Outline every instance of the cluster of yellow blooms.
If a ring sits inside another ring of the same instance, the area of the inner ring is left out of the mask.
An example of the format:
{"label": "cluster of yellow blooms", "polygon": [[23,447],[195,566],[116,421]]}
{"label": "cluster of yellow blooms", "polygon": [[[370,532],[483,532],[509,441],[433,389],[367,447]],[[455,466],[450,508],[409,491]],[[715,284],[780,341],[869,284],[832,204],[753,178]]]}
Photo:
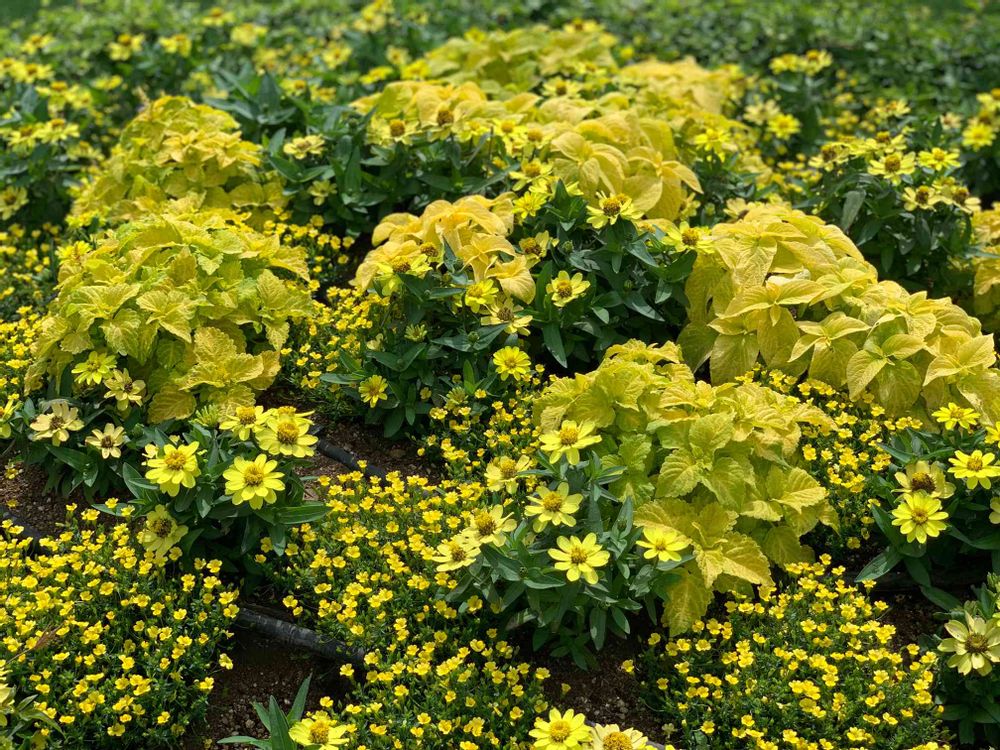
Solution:
{"label": "cluster of yellow blooms", "polygon": [[46,737],[58,735],[63,747],[111,747],[125,732],[165,743],[182,735],[191,721],[202,718],[213,683],[212,671],[233,666],[218,647],[229,635],[225,629],[237,615],[236,594],[219,579],[221,563],[195,560],[192,572],[181,575],[165,570],[165,559],[143,549],[125,524],[107,528],[92,525],[99,513],[89,509],[80,514],[86,526],[73,527],[54,538],[41,540],[39,554],[30,555],[27,542],[11,538],[21,530],[5,522],[0,547],[2,561],[0,624],[3,646],[0,669],[21,700],[34,695],[34,706],[55,724],[39,722],[35,728],[39,748],[45,746]]}
{"label": "cluster of yellow blooms", "polygon": [[894,626],[878,621],[888,605],[870,601],[865,592],[843,581],[844,568],[830,568],[830,558],[825,555],[818,564],[795,564],[788,568],[796,580],[784,590],[762,588],[756,600],[736,598],[726,603],[727,619],[698,621],[690,636],[664,641],[658,633],[651,636],[645,663],[654,697],[674,721],[687,746],[763,750],[835,750],[839,748],[913,750],[942,749],[933,719],[940,710],[931,696],[935,662],[934,653],[921,654],[917,645],[898,646]]}

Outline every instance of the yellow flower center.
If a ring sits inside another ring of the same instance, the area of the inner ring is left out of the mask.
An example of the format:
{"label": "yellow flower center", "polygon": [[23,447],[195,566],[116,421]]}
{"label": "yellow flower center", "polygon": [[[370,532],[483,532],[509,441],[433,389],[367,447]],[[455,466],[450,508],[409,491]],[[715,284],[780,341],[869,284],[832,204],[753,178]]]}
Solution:
{"label": "yellow flower center", "polygon": [[557,492],[548,492],[542,499],[541,505],[547,512],[552,513],[560,511],[563,505],[563,496]]}
{"label": "yellow flower center", "polygon": [[914,474],[910,481],[911,489],[915,491],[933,492],[936,488],[933,478],[925,472],[919,472]]}
{"label": "yellow flower center", "polygon": [[980,471],[983,467],[983,463],[982,459],[976,456],[971,456],[968,460],[966,464],[966,468],[972,471]]}
{"label": "yellow flower center", "polygon": [[158,518],[151,521],[148,525],[149,530],[161,539],[167,538],[170,534],[173,528],[173,524],[170,519],[162,518]]}
{"label": "yellow flower center", "polygon": [[116,446],[116,442],[114,438],[110,435],[104,435],[101,440],[101,447],[106,449],[110,449]]}
{"label": "yellow flower center", "polygon": [[457,542],[452,541],[449,546],[449,553],[450,557],[453,562],[462,562],[467,558],[467,554],[465,548]]}
{"label": "yellow flower center", "polygon": [[178,450],[174,450],[166,455],[164,458],[164,462],[167,467],[168,468],[175,471],[183,469],[187,462],[187,458],[183,453]]}
{"label": "yellow flower center", "polygon": [[299,427],[293,422],[281,422],[275,431],[277,439],[280,443],[287,445],[295,445],[299,436]]}
{"label": "yellow flower center", "polygon": [[603,738],[603,745],[605,750],[633,750],[633,746],[631,740],[622,732],[613,732]]}
{"label": "yellow flower center", "polygon": [[506,479],[513,479],[517,474],[517,463],[512,459],[508,457],[502,457],[499,462],[499,467],[501,475]]}
{"label": "yellow flower center", "polygon": [[573,289],[572,284],[569,280],[563,279],[555,282],[554,287],[556,295],[561,298],[567,298],[573,296]]}
{"label": "yellow flower center", "polygon": [[410,270],[411,266],[410,259],[403,257],[396,257],[389,262],[395,273],[401,273]]}
{"label": "yellow flower center", "polygon": [[686,228],[681,234],[683,244],[688,247],[695,247],[698,243],[700,236],[697,230],[692,228]]}
{"label": "yellow flower center", "polygon": [[478,533],[482,536],[488,536],[494,533],[497,528],[497,524],[496,520],[491,514],[486,511],[481,511],[476,514],[474,521]]}
{"label": "yellow flower center", "polygon": [[251,464],[244,468],[243,474],[244,484],[250,487],[255,487],[261,485],[265,477],[265,473],[259,465],[255,464]]}
{"label": "yellow flower center", "polygon": [[970,633],[967,638],[965,643],[965,647],[968,652],[974,654],[981,654],[987,652],[989,645],[989,639],[985,634],[977,633]]}
{"label": "yellow flower center", "polygon": [[897,155],[893,154],[886,157],[884,161],[884,165],[886,172],[897,172],[901,166],[901,158]]}
{"label": "yellow flower center", "polygon": [[601,203],[601,208],[605,216],[611,218],[616,216],[621,212],[622,204],[616,195],[603,200]]}
{"label": "yellow flower center", "polygon": [[523,170],[524,174],[530,178],[533,178],[539,176],[541,172],[541,168],[539,164],[535,162],[529,162],[528,164],[524,165]]}
{"label": "yellow flower center", "polygon": [[556,742],[564,742],[570,735],[572,731],[571,725],[567,721],[560,719],[552,722],[549,726],[549,734],[552,740]]}
{"label": "yellow flower center", "polygon": [[437,116],[437,122],[438,126],[445,126],[454,122],[454,116],[451,110],[445,108],[438,111]]}
{"label": "yellow flower center", "polygon": [[583,547],[577,546],[570,552],[570,559],[573,564],[579,565],[587,562],[588,556],[587,550]]}
{"label": "yellow flower center", "polygon": [[309,737],[311,742],[315,744],[325,744],[329,739],[329,726],[326,722],[320,721],[316,721],[310,729]]}
{"label": "yellow flower center", "polygon": [[921,525],[927,522],[928,518],[928,513],[926,509],[920,508],[914,508],[911,512],[912,519],[916,524]]}
{"label": "yellow flower center", "polygon": [[565,425],[560,428],[559,435],[560,443],[564,446],[570,446],[576,443],[579,438],[579,431],[577,427],[570,425]]}
{"label": "yellow flower center", "polygon": [[393,119],[389,125],[389,132],[395,139],[401,136],[405,133],[406,127],[405,122],[398,119]]}
{"label": "yellow flower center", "polygon": [[242,406],[237,408],[236,413],[236,419],[240,425],[246,426],[253,425],[256,421],[256,410],[252,407]]}
{"label": "yellow flower center", "polygon": [[63,427],[64,421],[60,416],[52,415],[50,422],[50,429],[54,431],[58,430]]}
{"label": "yellow flower center", "polygon": [[540,249],[539,244],[534,238],[525,238],[520,243],[521,249],[526,253],[532,255],[537,255]]}

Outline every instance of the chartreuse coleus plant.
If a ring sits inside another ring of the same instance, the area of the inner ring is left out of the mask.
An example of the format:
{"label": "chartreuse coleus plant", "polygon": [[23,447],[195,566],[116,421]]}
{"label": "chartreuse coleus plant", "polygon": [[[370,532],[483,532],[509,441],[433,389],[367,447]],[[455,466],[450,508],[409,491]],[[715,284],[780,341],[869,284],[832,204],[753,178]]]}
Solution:
{"label": "chartreuse coleus plant", "polygon": [[991,419],[1000,418],[1000,381],[992,337],[982,334],[980,323],[948,300],[929,299],[925,292],[911,294],[893,282],[879,282],[875,271],[840,229],[785,207],[757,205],[749,209],[741,220],[716,225],[686,284],[690,322],[679,339],[689,365],[696,368],[708,362],[713,383],[723,383],[744,374],[760,360],[768,367],[796,375],[804,374],[848,391],[853,400],[868,392],[891,414],[922,416],[950,402],[972,407]]}
{"label": "chartreuse coleus plant", "polygon": [[[682,632],[704,614],[715,591],[748,591],[752,585],[771,583],[771,564],[786,565],[812,557],[798,539],[820,522],[836,523],[823,488],[795,463],[803,424],[830,426],[829,419],[818,410],[754,384],[713,386],[696,381],[674,345],[650,346],[635,342],[613,347],[596,371],[554,381],[534,402],[535,421],[540,432],[539,455],[519,461],[504,476],[500,493],[442,548],[442,569],[458,569],[460,596],[472,587],[503,616],[537,627],[536,644],[557,635],[561,649],[578,657],[588,645],[602,646],[607,633],[623,636],[629,632],[628,615],[647,607],[652,615],[661,601],[669,628]],[[532,478],[526,490],[515,490],[518,476]]]}
{"label": "chartreuse coleus plant", "polygon": [[1000,715],[997,710],[1000,693],[1000,577],[991,572],[983,586],[976,591],[976,597],[963,603],[954,600],[949,612],[950,619],[944,626],[944,631],[933,639],[944,663],[940,671],[937,694],[944,707],[943,718],[957,723],[960,742],[971,745],[985,742],[994,747],[1000,740]]}
{"label": "chartreuse coleus plant", "polygon": [[180,200],[187,209],[210,209],[243,213],[248,222],[258,228],[284,206],[282,184],[278,176],[262,171],[262,147],[242,139],[237,122],[227,113],[182,97],[164,97],[153,102],[124,128],[109,157],[95,167],[73,204],[72,220],[80,226],[95,221],[106,226],[140,219],[164,211],[167,203]]}

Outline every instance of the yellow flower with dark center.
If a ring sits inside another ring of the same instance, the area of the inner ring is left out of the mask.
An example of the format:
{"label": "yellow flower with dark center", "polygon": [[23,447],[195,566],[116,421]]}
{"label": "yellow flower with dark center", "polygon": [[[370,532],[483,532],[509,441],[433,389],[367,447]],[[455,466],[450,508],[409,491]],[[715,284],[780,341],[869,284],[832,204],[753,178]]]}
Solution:
{"label": "yellow flower with dark center", "polygon": [[108,422],[102,430],[93,430],[90,436],[86,438],[85,443],[99,451],[103,459],[116,458],[121,458],[121,447],[124,443],[124,428]]}
{"label": "yellow flower with dark center", "polygon": [[70,432],[76,431],[84,427],[84,423],[79,418],[77,409],[69,406],[66,401],[54,401],[50,407],[51,411],[41,414],[31,423],[30,428],[35,433],[31,436],[32,440],[50,439],[54,446],[58,446],[69,439]]}
{"label": "yellow flower with dark center", "polygon": [[360,383],[358,387],[358,392],[362,402],[367,403],[372,409],[382,400],[387,400],[388,381],[382,376],[377,374],[371,376]]}
{"label": "yellow flower with dark center", "polygon": [[233,504],[238,505],[246,502],[255,510],[261,509],[265,503],[270,504],[276,501],[278,492],[284,490],[283,473],[277,470],[277,462],[269,459],[265,454],[260,454],[252,461],[239,457],[235,458],[232,466],[222,474],[226,480],[226,493],[231,495]]}
{"label": "yellow flower with dark center", "polygon": [[531,361],[527,354],[515,347],[507,346],[495,352],[492,359],[501,380],[505,381],[510,378],[517,382],[523,381],[529,377],[531,372]]}
{"label": "yellow flower with dark center", "polygon": [[164,505],[158,505],[145,517],[143,525],[137,535],[138,541],[158,558],[164,557],[188,532],[188,527],[184,525],[178,525]]}
{"label": "yellow flower with dark center", "polygon": [[556,307],[562,307],[583,295],[591,286],[589,281],[584,280],[581,273],[576,273],[571,277],[567,271],[563,270],[558,273],[556,277],[551,280],[546,287],[546,291]]}
{"label": "yellow flower with dark center", "polygon": [[585,421],[581,423],[571,420],[566,420],[561,425],[558,431],[543,434],[540,438],[541,448],[547,454],[550,461],[556,464],[564,455],[570,464],[576,464],[581,461],[580,450],[601,441],[600,436],[593,434],[595,427],[593,423]]}
{"label": "yellow flower with dark center", "polygon": [[99,384],[111,375],[117,363],[117,357],[111,354],[94,351],[90,353],[85,361],[79,363],[73,367],[72,372],[76,377],[76,383],[86,386]]}
{"label": "yellow flower with dark center", "polygon": [[547,525],[573,525],[575,521],[574,515],[579,509],[582,499],[582,494],[569,494],[569,483],[561,482],[555,490],[549,489],[543,489],[531,498],[531,503],[525,509],[526,516],[535,518],[532,526],[537,533]]}
{"label": "yellow flower with dark center", "polygon": [[507,456],[502,456],[490,461],[485,470],[485,476],[487,488],[492,491],[504,490],[510,492],[516,490],[518,482],[518,475],[522,472],[527,471],[531,465],[531,460],[526,456],[522,456],[517,459]]}
{"label": "yellow flower with dark center", "polygon": [[535,741],[533,745],[534,750],[573,750],[577,748],[586,748],[589,744],[591,729],[585,725],[585,715],[575,713],[571,708],[563,714],[556,709],[551,709],[547,720],[540,717],[536,718],[534,727],[529,734]]}
{"label": "yellow flower with dark center", "polygon": [[947,527],[946,520],[948,515],[942,508],[940,500],[922,491],[916,491],[904,496],[901,503],[893,510],[893,525],[898,526],[909,542],[917,541],[924,544],[929,537],[936,537]]}
{"label": "yellow flower with dark center", "polygon": [[591,750],[646,750],[649,740],[636,729],[623,729],[614,723],[610,725],[594,725],[593,731]]}
{"label": "yellow flower with dark center", "polygon": [[145,475],[149,480],[157,483],[162,490],[172,497],[177,497],[180,487],[193,488],[201,471],[198,465],[197,452],[200,444],[196,441],[186,445],[180,445],[168,444],[154,456],[148,459],[146,463],[149,468]]}
{"label": "yellow flower with dark center", "polygon": [[547,553],[555,561],[554,568],[565,573],[568,581],[575,582],[581,578],[589,584],[596,584],[599,578],[596,569],[606,565],[611,555],[598,544],[596,534],[590,532],[582,540],[576,536],[568,537],[559,537],[556,541],[558,549],[550,549]]}
{"label": "yellow flower with dark center", "polygon": [[483,508],[474,512],[469,524],[461,535],[472,543],[468,546],[479,546],[487,544],[502,545],[506,533],[514,530],[518,525],[511,515],[504,515],[504,507],[497,505],[487,509]]}
{"label": "yellow flower with dark center", "polygon": [[465,304],[476,314],[482,309],[492,307],[497,301],[498,290],[494,282],[486,278],[486,280],[475,282],[466,288],[464,299]]}
{"label": "yellow flower with dark center", "polygon": [[944,626],[951,637],[941,641],[938,647],[941,652],[953,654],[948,661],[948,666],[955,668],[961,674],[966,675],[973,671],[981,675],[990,674],[995,663],[1000,663],[1000,626],[993,620],[987,621],[980,617],[966,613],[966,619],[964,623],[959,620],[952,620]]}
{"label": "yellow flower with dark center", "polygon": [[263,450],[272,455],[291,456],[297,458],[302,458],[314,455],[315,451],[314,446],[319,439],[308,433],[312,422],[303,415],[293,413],[274,413],[268,417],[263,427],[257,430],[256,435],[257,442]]}
{"label": "yellow flower with dark center", "polygon": [[125,412],[132,405],[138,405],[143,402],[146,388],[144,381],[132,379],[127,369],[123,370],[114,370],[105,378],[106,397],[115,399],[118,411]]}
{"label": "yellow flower with dark center", "polygon": [[240,440],[248,440],[256,429],[264,423],[265,417],[265,411],[263,407],[257,406],[244,406],[235,407],[226,417],[221,420],[219,425],[220,429],[230,431]]}
{"label": "yellow flower with dark center", "polygon": [[606,226],[614,225],[619,219],[637,220],[642,214],[635,209],[631,198],[624,194],[618,193],[612,195],[604,196],[598,195],[598,206],[587,206],[588,217],[587,222],[596,229],[600,229]]}
{"label": "yellow flower with dark center", "polygon": [[1000,476],[1000,467],[994,464],[996,457],[994,453],[984,453],[978,449],[969,454],[957,450],[954,457],[949,459],[952,466],[949,470],[956,478],[965,480],[969,490],[974,489],[978,486],[987,489],[991,489],[991,479]]}
{"label": "yellow flower with dark center", "polygon": [[436,554],[430,559],[437,563],[437,571],[442,572],[447,572],[467,567],[475,562],[479,554],[479,546],[467,537],[461,535],[442,543],[436,548]]}
{"label": "yellow flower with dark center", "polygon": [[954,485],[947,481],[941,464],[936,462],[932,464],[921,460],[906,466],[905,471],[896,473],[895,478],[901,487],[894,492],[903,493],[909,493],[921,491],[933,497],[944,499],[951,497],[955,489]]}

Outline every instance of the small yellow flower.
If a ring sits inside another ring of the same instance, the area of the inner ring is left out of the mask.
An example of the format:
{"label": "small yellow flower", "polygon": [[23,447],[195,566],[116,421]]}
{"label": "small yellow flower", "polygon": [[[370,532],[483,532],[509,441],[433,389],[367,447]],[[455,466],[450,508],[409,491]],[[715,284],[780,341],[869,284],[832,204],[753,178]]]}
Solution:
{"label": "small yellow flower", "polygon": [[556,277],[551,280],[546,287],[546,291],[549,295],[554,305],[561,308],[584,294],[590,286],[590,282],[583,279],[582,273],[576,273],[572,277],[564,270],[558,273]]}
{"label": "small yellow flower", "polygon": [[82,429],[85,425],[79,418],[77,409],[69,406],[66,401],[54,401],[50,406],[51,411],[41,414],[31,423],[30,428],[35,433],[31,436],[32,440],[50,439],[53,445],[58,446],[69,439],[70,432]]}
{"label": "small yellow flower", "polygon": [[598,206],[587,206],[588,217],[587,222],[596,229],[600,229],[606,226],[614,225],[620,218],[633,221],[641,217],[641,212],[635,209],[631,198],[624,194],[619,193],[611,195],[598,195]]}
{"label": "small yellow flower", "polygon": [[659,562],[677,561],[681,559],[681,552],[690,544],[682,535],[671,529],[645,528],[643,532],[643,539],[638,542],[638,546],[645,548],[644,559],[656,559]]}
{"label": "small yellow flower", "polygon": [[350,731],[349,726],[336,723],[326,715],[321,713],[299,721],[290,728],[288,736],[299,745],[312,748],[316,750],[329,750],[347,745],[349,741],[348,735]]}
{"label": "small yellow flower", "polygon": [[197,452],[199,448],[199,442],[195,442],[180,446],[169,444],[149,458],[146,463],[149,468],[145,476],[151,481],[157,483],[162,490],[172,497],[176,497],[181,486],[188,488],[193,488],[201,471],[198,465]]}
{"label": "small yellow flower", "polygon": [[271,460],[264,454],[259,454],[253,461],[239,457],[235,458],[232,466],[223,473],[226,483],[225,487],[226,493],[231,495],[233,504],[238,505],[247,502],[253,510],[259,510],[266,504],[274,503],[277,498],[277,492],[284,491],[285,485],[281,480],[285,474],[277,470],[277,461]]}
{"label": "small yellow flower", "polygon": [[947,623],[945,628],[952,637],[942,640],[938,647],[941,652],[954,654],[948,659],[948,665],[956,669],[961,674],[966,675],[973,671],[981,675],[990,674],[995,663],[1000,663],[1000,626],[993,620],[987,621],[982,618],[966,613],[966,621],[953,620]]}
{"label": "small yellow flower", "polygon": [[257,430],[256,435],[257,442],[263,450],[272,455],[290,456],[300,458],[312,456],[315,452],[314,446],[318,441],[318,437],[308,434],[312,423],[305,415],[278,411],[268,416],[263,427]]}
{"label": "small yellow flower", "polygon": [[594,423],[585,421],[581,423],[571,420],[566,420],[561,425],[558,431],[543,434],[540,438],[541,448],[547,454],[550,461],[555,463],[565,456],[570,464],[576,464],[581,461],[580,450],[601,441],[600,435],[592,434],[595,429]]}
{"label": "small yellow flower", "polygon": [[972,409],[962,407],[952,401],[946,406],[939,408],[931,414],[938,422],[944,424],[945,428],[949,430],[954,429],[956,425],[966,429],[973,427],[978,421],[980,414]]}
{"label": "small yellow flower", "polygon": [[494,353],[493,361],[501,380],[505,381],[510,378],[517,382],[527,379],[531,373],[531,360],[525,352],[515,347],[507,346]]}
{"label": "small yellow flower", "polygon": [[569,483],[561,482],[555,490],[549,489],[543,489],[531,498],[531,502],[525,509],[526,516],[536,518],[533,522],[533,529],[537,532],[541,531],[547,524],[558,525],[573,525],[575,521],[574,515],[578,510],[582,501],[582,494],[569,494]]}
{"label": "small yellow flower", "polygon": [[103,459],[116,458],[121,458],[121,447],[124,443],[124,428],[108,422],[102,430],[93,430],[90,436],[86,438],[85,443],[99,451]]}
{"label": "small yellow flower", "polygon": [[360,383],[358,387],[358,392],[362,402],[366,403],[373,409],[381,400],[387,400],[388,381],[382,376],[377,374],[371,376]]}
{"label": "small yellow flower", "polygon": [[154,553],[156,557],[161,558],[187,534],[189,528],[184,525],[178,525],[164,505],[157,505],[145,518],[141,529],[137,535],[138,541],[147,549]]}
{"label": "small yellow flower", "polygon": [[957,450],[955,456],[949,459],[952,466],[949,470],[957,479],[965,479],[968,489],[974,489],[978,486],[987,489],[991,489],[991,479],[1000,476],[1000,467],[994,464],[996,457],[993,453],[984,453],[978,449],[969,454]]}
{"label": "small yellow flower", "polygon": [[535,741],[533,745],[533,750],[573,750],[578,747],[582,750],[588,746],[591,735],[591,729],[585,725],[585,715],[575,713],[571,708],[562,714],[556,709],[551,709],[547,720],[540,717],[536,718],[534,728],[528,733]]}

